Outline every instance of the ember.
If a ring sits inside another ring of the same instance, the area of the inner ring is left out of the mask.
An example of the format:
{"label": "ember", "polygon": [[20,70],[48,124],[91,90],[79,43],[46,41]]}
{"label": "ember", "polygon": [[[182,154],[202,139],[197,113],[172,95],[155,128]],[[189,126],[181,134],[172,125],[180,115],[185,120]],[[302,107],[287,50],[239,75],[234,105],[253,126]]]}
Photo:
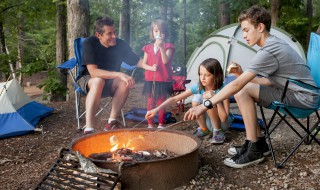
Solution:
{"label": "ember", "polygon": [[146,161],[157,160],[174,157],[178,156],[178,155],[174,153],[167,150],[149,150],[137,151],[135,152],[130,149],[126,148],[123,148],[119,149],[115,150],[117,151],[111,152],[93,153],[89,155],[89,158],[96,159],[94,160],[109,161],[117,162],[126,161]]}

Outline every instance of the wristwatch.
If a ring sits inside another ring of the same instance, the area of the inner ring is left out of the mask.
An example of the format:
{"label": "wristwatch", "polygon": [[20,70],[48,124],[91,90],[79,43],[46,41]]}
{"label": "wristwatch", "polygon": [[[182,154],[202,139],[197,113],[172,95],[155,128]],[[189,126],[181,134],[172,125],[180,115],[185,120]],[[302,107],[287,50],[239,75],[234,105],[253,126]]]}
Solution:
{"label": "wristwatch", "polygon": [[209,109],[212,109],[214,107],[211,101],[209,99],[204,101],[204,106]]}

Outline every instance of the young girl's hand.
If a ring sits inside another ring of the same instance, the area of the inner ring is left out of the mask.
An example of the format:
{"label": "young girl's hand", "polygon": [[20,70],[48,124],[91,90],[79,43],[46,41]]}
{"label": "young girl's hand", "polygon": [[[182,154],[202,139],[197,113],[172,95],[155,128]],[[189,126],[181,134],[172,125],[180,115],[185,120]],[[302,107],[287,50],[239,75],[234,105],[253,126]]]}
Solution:
{"label": "young girl's hand", "polygon": [[151,110],[147,112],[145,116],[145,119],[151,119],[155,117],[156,113],[154,110]]}
{"label": "young girl's hand", "polygon": [[154,64],[152,67],[152,71],[157,71],[157,64]]}
{"label": "young girl's hand", "polygon": [[208,90],[210,91],[205,91],[203,94],[203,99],[209,99],[215,95],[215,92],[212,90]]}

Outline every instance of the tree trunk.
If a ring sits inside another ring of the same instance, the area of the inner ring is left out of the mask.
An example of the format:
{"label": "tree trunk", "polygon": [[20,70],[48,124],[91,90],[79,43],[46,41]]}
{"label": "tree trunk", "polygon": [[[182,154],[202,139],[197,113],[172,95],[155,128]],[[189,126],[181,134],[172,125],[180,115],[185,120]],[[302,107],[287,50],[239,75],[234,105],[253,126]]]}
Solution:
{"label": "tree trunk", "polygon": [[306,9],[307,13],[306,14],[309,21],[308,23],[307,36],[307,48],[310,40],[310,35],[312,31],[312,27],[313,19],[312,17],[313,13],[313,5],[312,0],[307,0],[307,11]]}
{"label": "tree trunk", "polygon": [[182,40],[183,56],[183,60],[185,65],[187,62],[186,58],[187,59],[186,53],[187,55],[186,46],[186,18],[187,20],[186,15],[186,10],[187,6],[186,4],[186,0],[183,0],[183,25],[182,30],[183,30]]}
{"label": "tree trunk", "polygon": [[120,20],[119,33],[120,34],[119,37],[124,40],[128,43],[130,43],[130,1],[128,0],[122,0],[122,8],[120,16]]}
{"label": "tree trunk", "polygon": [[[6,54],[6,48],[5,39],[3,27],[3,22],[0,21],[0,54]],[[0,73],[0,80],[2,81],[6,81],[6,74],[1,72]],[[4,64],[5,64],[2,59],[1,61],[0,59],[0,66]]]}
{"label": "tree trunk", "polygon": [[[25,18],[23,14],[20,19],[20,23],[18,27],[18,36],[19,34],[18,43],[18,52],[16,64],[16,70],[18,70],[22,67],[23,63],[24,53],[24,44],[25,34],[24,30],[25,26]],[[23,75],[22,73],[18,73],[18,79],[17,79],[20,85],[24,84],[23,83]]]}
{"label": "tree trunk", "polygon": [[[67,42],[66,35],[67,37],[66,30],[66,9],[65,0],[58,0],[56,3],[56,11],[57,9],[56,16],[56,64],[58,65],[66,61],[66,56]],[[63,74],[64,73],[59,70],[61,69],[56,69],[56,72],[57,76],[60,80],[63,86],[67,89],[67,75]],[[54,93],[53,95],[52,93],[51,101],[55,102],[58,101],[62,101],[66,100],[66,96],[62,94]],[[68,71],[63,71],[66,72]]]}
{"label": "tree trunk", "polygon": [[161,12],[161,16],[163,21],[166,22],[167,22],[167,14],[168,0],[164,0],[162,1]]}
{"label": "tree trunk", "polygon": [[220,27],[222,27],[230,24],[230,15],[229,10],[230,4],[226,1],[222,1],[219,3],[220,19]]}
{"label": "tree trunk", "polygon": [[[90,18],[89,9],[89,4],[88,0],[67,0],[67,31],[68,53],[68,57],[69,59],[75,57],[74,50],[74,41],[76,38],[83,37],[88,37],[89,35]],[[68,89],[70,89],[70,99],[73,99],[74,97],[73,85],[70,83],[68,83]],[[73,81],[70,78],[69,81]]]}
{"label": "tree trunk", "polygon": [[174,23],[173,19],[173,15],[174,13],[173,9],[174,3],[173,5],[173,0],[169,0],[169,13],[168,28],[169,33],[168,40],[170,42],[172,42],[173,36],[173,23]]}
{"label": "tree trunk", "polygon": [[277,24],[280,14],[281,3],[280,0],[270,0],[270,6],[271,12],[270,10],[271,16],[271,22],[272,26],[277,26]]}
{"label": "tree trunk", "polygon": [[75,39],[81,37],[88,37],[90,34],[89,29],[90,23],[89,4],[88,0],[67,0],[67,14],[68,18],[67,25],[68,23],[67,31],[68,47],[68,51],[69,53],[68,58],[70,58],[74,57],[74,50],[73,46],[74,42]]}

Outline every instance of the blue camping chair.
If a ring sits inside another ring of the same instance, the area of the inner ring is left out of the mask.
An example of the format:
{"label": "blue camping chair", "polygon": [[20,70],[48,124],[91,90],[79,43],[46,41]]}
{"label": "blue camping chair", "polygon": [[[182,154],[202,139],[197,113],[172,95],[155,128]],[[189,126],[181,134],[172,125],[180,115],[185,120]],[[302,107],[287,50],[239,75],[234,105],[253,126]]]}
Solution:
{"label": "blue camping chair", "polygon": [[[310,144],[314,140],[319,146],[320,144],[319,140],[316,137],[319,132],[320,128],[319,127],[320,119],[318,111],[320,108],[320,101],[318,104],[318,108],[312,109],[301,109],[294,107],[289,106],[281,102],[275,101],[266,109],[272,109],[274,111],[268,123],[266,121],[262,106],[260,109],[265,126],[266,136],[269,142],[269,147],[271,151],[273,160],[277,168],[282,168],[285,163],[296,151],[302,143]],[[285,88],[283,92],[281,101],[284,99],[289,83],[293,83],[310,90],[315,90],[320,92],[320,35],[313,33],[311,33],[310,41],[308,50],[307,59],[307,63],[310,68],[313,77],[317,86],[313,86],[294,79],[288,79],[286,83]],[[277,162],[275,153],[274,149],[272,145],[270,136],[272,133],[282,122],[285,122],[294,132],[301,140],[294,146],[290,152],[281,162]],[[316,120],[312,127],[310,127],[310,116],[315,113]],[[286,117],[291,117],[298,126],[290,124]],[[296,129],[299,126],[303,131],[299,133]],[[275,120],[276,116],[280,117],[280,120],[276,123]],[[299,120],[306,118],[306,123]]]}
{"label": "blue camping chair", "polygon": [[[76,118],[77,120],[77,130],[81,130],[86,126],[82,127],[80,125],[80,119],[85,115],[86,111],[80,111],[80,102],[81,96],[86,96],[86,94],[77,83],[76,81],[80,78],[82,73],[85,68],[82,64],[82,47],[83,43],[85,40],[85,38],[78,38],[74,40],[74,48],[75,58],[71,58],[71,59],[57,66],[57,68],[65,70],[67,70],[72,80],[74,89],[75,97]],[[136,68],[136,66],[131,66],[123,62],[120,67],[126,70],[131,71],[131,76],[133,76]],[[96,117],[97,116],[110,104],[111,100],[105,103],[105,105],[100,107],[100,110],[96,113]],[[121,113],[123,121],[123,125],[126,126],[125,118],[122,110],[121,109]]]}

